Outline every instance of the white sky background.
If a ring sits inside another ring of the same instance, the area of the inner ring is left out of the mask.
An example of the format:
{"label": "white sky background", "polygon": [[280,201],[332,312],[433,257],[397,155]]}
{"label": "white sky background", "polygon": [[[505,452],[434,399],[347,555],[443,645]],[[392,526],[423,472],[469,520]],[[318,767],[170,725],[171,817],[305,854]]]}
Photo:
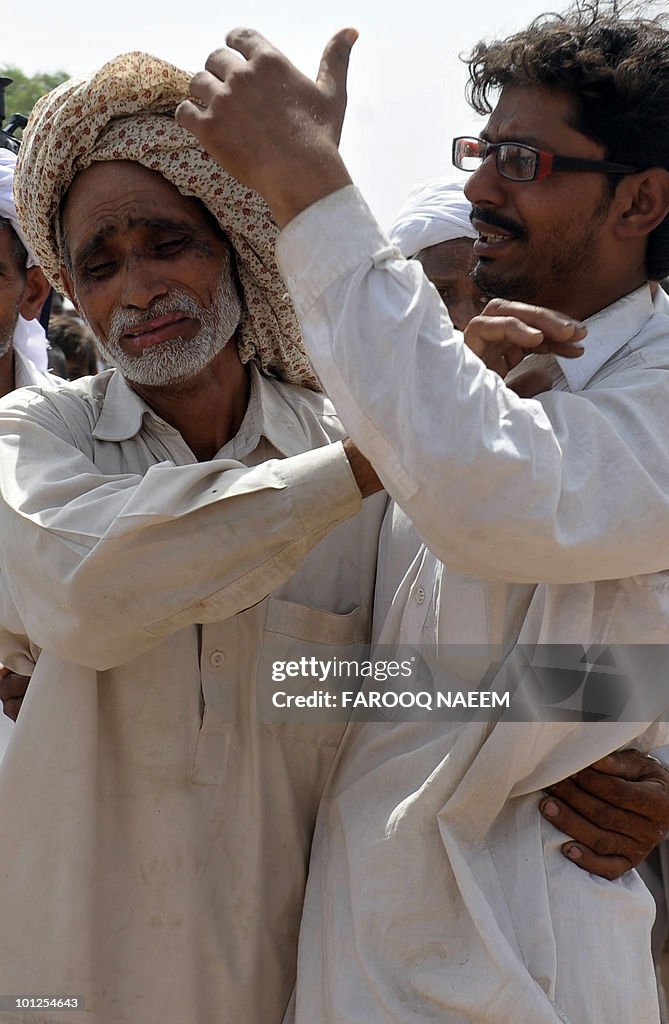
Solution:
{"label": "white sky background", "polygon": [[[301,70],[315,77],[324,44],[337,29],[351,25],[361,32],[352,56],[349,78],[349,104],[341,147],[350,171],[381,223],[387,228],[410,188],[418,181],[450,171],[450,142],[454,135],[471,133],[479,123],[464,101],[465,67],[457,58],[481,38],[494,38],[519,29],[544,10],[565,10],[568,0],[404,0],[340,0],[335,4],[319,4],[317,0],[199,0],[115,0],[101,5],[93,0],[33,0],[19,12],[18,0],[3,5],[3,32],[0,38],[0,63],[17,65],[28,75],[62,69],[75,76],[98,67],[113,56],[135,48],[151,52],[189,70],[200,71],[210,51],[224,44],[226,32],[239,25],[256,28],[282,49]],[[0,716],[0,754],[12,724]]]}
{"label": "white sky background", "polygon": [[102,4],[89,0],[34,0],[18,14],[18,0],[4,6],[4,30],[0,39],[0,62],[15,64],[28,74],[63,69],[74,75],[96,68],[117,54],[134,49],[146,50],[189,70],[200,70],[209,52],[224,44],[226,32],[240,24],[256,28],[282,49],[305,72],[314,77],[325,41],[338,29],[352,24],[361,34],[354,49],[349,77],[349,105],[341,148],[350,170],[382,224],[388,226],[413,183],[450,170],[450,139],[455,135],[468,133],[479,124],[464,102],[465,68],[457,56],[481,38],[509,34],[545,10],[564,10],[568,0],[403,0],[341,0],[331,5],[313,0],[194,0],[116,0]]}

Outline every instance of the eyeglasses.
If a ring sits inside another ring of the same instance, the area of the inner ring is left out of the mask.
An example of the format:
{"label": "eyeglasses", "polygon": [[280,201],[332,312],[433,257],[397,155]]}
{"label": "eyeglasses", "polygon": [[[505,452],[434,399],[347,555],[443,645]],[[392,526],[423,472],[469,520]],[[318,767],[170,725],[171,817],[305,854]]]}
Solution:
{"label": "eyeglasses", "polygon": [[477,170],[488,156],[494,153],[497,172],[506,179],[519,182],[538,181],[553,173],[563,171],[584,171],[619,174],[632,174],[642,169],[630,165],[555,155],[523,144],[508,142],[493,144],[480,139],[465,137],[458,137],[453,140],[452,159],[454,166],[464,171],[471,172]]}

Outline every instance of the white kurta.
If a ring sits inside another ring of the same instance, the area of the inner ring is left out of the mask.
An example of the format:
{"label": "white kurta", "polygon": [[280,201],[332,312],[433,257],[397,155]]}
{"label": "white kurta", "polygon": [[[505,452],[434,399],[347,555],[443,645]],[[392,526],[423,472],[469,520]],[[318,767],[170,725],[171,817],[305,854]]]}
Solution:
{"label": "white kurta", "polygon": [[[669,331],[666,317],[654,312],[646,285],[590,319],[583,358],[561,362],[553,391],[531,401],[519,399],[465,347],[419,267],[400,260],[352,187],[309,208],[287,227],[279,242],[280,263],[301,318],[309,354],[350,432],[428,546],[424,548],[401,510],[391,510],[382,535],[375,615],[379,642],[438,646],[441,689],[503,685],[504,666],[495,680],[483,679],[496,650],[511,662],[515,644],[666,644],[669,636],[669,428]],[[390,1024],[400,1021],[467,1024],[654,1023],[658,1018],[649,942],[653,903],[635,872],[612,884],[575,869],[558,851],[564,838],[537,813],[538,790],[635,738],[646,727],[637,721],[519,723],[501,719],[489,722],[395,722],[352,726],[320,813],[303,921],[297,991],[298,1024]],[[669,707],[665,657],[650,675],[648,722]],[[462,644],[487,645],[489,662],[462,664]],[[663,740],[661,725],[636,742],[647,747]]]}
{"label": "white kurta", "polygon": [[30,358],[14,348],[14,374],[15,388],[34,386],[50,390],[62,383],[61,379],[49,373],[41,371]]}
{"label": "white kurta", "polygon": [[[59,385],[60,379],[48,373],[42,372],[29,357],[14,349],[14,379],[15,387],[37,386],[47,389],[51,389]],[[12,722],[0,714],[0,760],[1,760],[13,728]]]}
{"label": "white kurta", "polygon": [[[279,658],[294,650],[326,658],[367,637],[383,495],[362,501],[340,443],[341,427],[325,397],[254,374],[249,408],[238,433],[212,462],[198,463],[178,433],[149,409],[114,370],[40,394],[34,389],[9,396],[0,403],[0,543],[2,570],[10,596],[2,610],[6,644],[20,662],[20,624],[42,650],[0,773],[0,994],[71,995],[85,999],[85,1011],[0,1012],[2,1024],[93,1021],[97,1024],[279,1024],[293,986],[300,907],[317,804],[345,724],[259,720],[259,659],[268,643]],[[304,686],[300,678],[284,681],[283,690]]]}

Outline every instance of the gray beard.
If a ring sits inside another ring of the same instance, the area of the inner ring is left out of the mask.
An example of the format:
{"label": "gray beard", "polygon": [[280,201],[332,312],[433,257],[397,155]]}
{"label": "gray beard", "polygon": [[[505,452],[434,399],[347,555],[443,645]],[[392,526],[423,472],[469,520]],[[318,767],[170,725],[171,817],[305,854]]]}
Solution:
{"label": "gray beard", "polygon": [[[162,387],[183,383],[196,377],[208,366],[233,336],[240,322],[242,304],[229,264],[222,271],[211,307],[204,307],[185,291],[174,289],[163,299],[156,301],[147,311],[135,313],[117,308],[112,315],[107,339],[98,339],[98,348],[104,361],[117,367],[128,382],[150,387]],[[182,312],[200,321],[200,329],[189,342],[179,337],[149,346],[140,356],[130,356],[120,347],[120,340],[124,334],[147,321],[174,312]]]}
{"label": "gray beard", "polygon": [[0,328],[0,358],[6,355],[12,346],[16,323],[16,318],[10,327]]}

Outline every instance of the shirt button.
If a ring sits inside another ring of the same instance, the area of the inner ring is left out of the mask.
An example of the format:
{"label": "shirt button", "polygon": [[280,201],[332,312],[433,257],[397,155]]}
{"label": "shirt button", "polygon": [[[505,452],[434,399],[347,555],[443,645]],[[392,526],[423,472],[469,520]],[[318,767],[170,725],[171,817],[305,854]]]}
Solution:
{"label": "shirt button", "polygon": [[210,656],[210,663],[213,667],[218,668],[222,666],[225,661],[225,653],[221,651],[215,650]]}
{"label": "shirt button", "polygon": [[426,596],[425,591],[423,587],[419,587],[415,592],[415,600],[417,604],[422,604],[424,601]]}

